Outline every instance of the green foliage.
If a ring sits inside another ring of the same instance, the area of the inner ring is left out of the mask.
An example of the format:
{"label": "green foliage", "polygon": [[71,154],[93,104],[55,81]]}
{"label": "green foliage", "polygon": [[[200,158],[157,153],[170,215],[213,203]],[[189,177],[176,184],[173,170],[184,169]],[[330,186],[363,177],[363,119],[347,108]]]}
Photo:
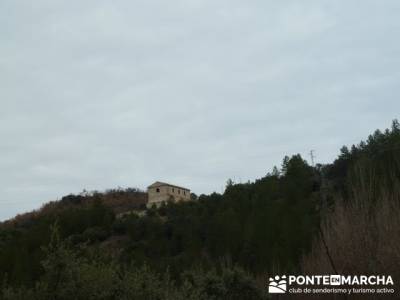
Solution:
{"label": "green foliage", "polygon": [[123,262],[145,262],[161,272],[169,267],[173,276],[197,265],[212,266],[223,257],[229,257],[234,262],[255,273],[263,273],[278,263],[282,269],[289,271],[294,270],[302,254],[309,247],[318,222],[315,206],[315,197],[313,188],[316,180],[313,169],[298,155],[285,159],[284,164],[285,171],[279,177],[276,171],[253,183],[236,184],[229,180],[224,194],[201,195],[197,201],[186,203],[169,203],[158,208],[149,209],[146,217],[138,218],[127,217],[118,221],[118,232],[125,231],[130,237],[122,257]]}
{"label": "green foliage", "polygon": [[[41,247],[49,241],[51,221],[58,220],[59,234],[73,245],[77,245],[85,243],[94,244],[106,241],[109,237],[121,235],[127,238],[119,247],[117,258],[122,265],[134,263],[139,266],[147,265],[160,274],[169,268],[172,278],[179,279],[179,274],[200,265],[206,270],[211,270],[221,259],[228,258],[252,273],[263,274],[278,264],[284,270],[290,271],[295,270],[302,253],[308,250],[318,221],[315,209],[313,190],[314,174],[312,169],[298,154],[290,158],[286,158],[284,164],[285,171],[278,176],[276,171],[253,183],[240,184],[228,183],[224,194],[201,195],[197,201],[185,203],[169,203],[158,208],[149,208],[145,216],[128,215],[116,220],[110,210],[97,201],[88,207],[73,206],[56,214],[36,219],[32,227],[19,231],[21,238],[11,239],[11,243],[26,243],[25,238],[31,239],[37,256],[34,259],[29,251],[24,252],[25,247],[7,245],[4,250],[0,250],[1,258],[7,252],[11,259],[1,261],[3,269],[9,274],[9,281],[14,285],[22,285],[32,286],[34,282],[43,272],[39,261],[45,257]],[[69,196],[67,201],[75,201],[73,197]],[[19,248],[19,252],[13,253],[15,247]],[[75,269],[69,266],[71,272]],[[71,291],[77,288],[72,286]],[[40,225],[39,230],[34,229]]]}
{"label": "green foliage", "polygon": [[253,278],[238,267],[224,267],[218,272],[214,269],[207,272],[200,270],[190,271],[183,274],[183,288],[188,295],[199,295],[201,299],[228,299],[232,300],[249,299],[265,299],[265,290],[257,286]]}
{"label": "green foliage", "polygon": [[[393,188],[395,184],[394,178],[400,178],[400,126],[398,120],[393,120],[391,128],[384,131],[376,130],[373,134],[368,137],[367,141],[362,141],[357,145],[353,145],[351,148],[343,147],[339,156],[333,164],[325,166],[323,171],[327,178],[333,185],[335,191],[339,192],[346,198],[350,197],[351,191],[348,187],[357,188],[361,188],[361,182],[367,182],[373,186],[375,191],[381,190],[378,187],[383,184],[386,186],[388,184]],[[369,195],[373,198],[378,195]]]}
{"label": "green foliage", "polygon": [[20,226],[0,228],[0,262],[0,281],[5,279],[6,275],[10,283],[18,285],[23,284],[32,285],[35,279],[41,274],[42,270],[40,262],[44,257],[43,246],[49,243],[51,234],[50,229],[51,225],[57,220],[60,236],[64,237],[76,242],[83,242],[88,240],[93,242],[103,240],[110,234],[110,230],[115,218],[113,212],[97,201],[87,207],[77,207],[67,208],[56,213],[37,217],[29,226]]}
{"label": "green foliage", "polygon": [[[13,225],[0,227],[0,282],[6,282],[2,290],[2,298],[7,299],[134,299],[263,299],[262,289],[257,288],[253,278],[278,270],[282,273],[293,273],[299,271],[301,258],[309,252],[313,240],[317,235],[325,199],[335,199],[338,193],[345,199],[350,198],[355,191],[367,191],[359,199],[380,199],[376,193],[383,190],[377,187],[385,186],[385,194],[397,188],[400,175],[400,124],[394,120],[392,127],[384,132],[377,131],[364,142],[350,148],[343,147],[338,158],[333,164],[311,167],[299,154],[284,158],[281,169],[274,167],[270,173],[254,182],[238,183],[228,180],[224,194],[192,195],[193,201],[182,203],[169,203],[147,209],[146,213],[140,216],[133,214],[115,216],[113,209],[103,203],[104,195],[95,192],[89,196],[66,196],[58,203],[50,203],[47,207],[47,213],[20,220]],[[115,208],[122,203],[125,212],[138,207],[138,203],[130,207],[129,200],[144,194],[134,189],[123,190],[118,189],[107,192]],[[220,261],[234,261],[234,267],[222,267]],[[57,220],[57,231],[49,229]]]}
{"label": "green foliage", "polygon": [[154,272],[145,265],[139,268],[133,266],[123,267],[112,260],[108,260],[103,257],[83,257],[75,250],[70,249],[65,242],[60,241],[58,227],[54,226],[51,240],[49,246],[45,248],[46,256],[42,263],[45,272],[35,283],[34,287],[28,288],[24,287],[17,289],[4,285],[0,292],[1,299],[9,300],[22,299],[62,300],[77,299],[87,300],[138,299],[170,300],[189,299],[197,300],[208,299],[265,299],[263,292],[254,282],[251,277],[238,268],[223,268],[219,275],[215,270],[207,272],[197,270],[185,273],[180,280],[180,284],[171,279],[167,270],[162,276]]}

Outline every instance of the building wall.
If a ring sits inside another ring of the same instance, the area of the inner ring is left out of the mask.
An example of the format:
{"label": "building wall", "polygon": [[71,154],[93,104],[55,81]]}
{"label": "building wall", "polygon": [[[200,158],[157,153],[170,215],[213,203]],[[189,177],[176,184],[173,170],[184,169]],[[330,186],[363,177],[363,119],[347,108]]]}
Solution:
{"label": "building wall", "polygon": [[190,190],[186,189],[184,189],[172,186],[160,186],[158,187],[153,187],[148,189],[148,207],[152,206],[153,204],[160,205],[162,202],[171,200],[176,202],[181,201],[189,201],[190,199]]}

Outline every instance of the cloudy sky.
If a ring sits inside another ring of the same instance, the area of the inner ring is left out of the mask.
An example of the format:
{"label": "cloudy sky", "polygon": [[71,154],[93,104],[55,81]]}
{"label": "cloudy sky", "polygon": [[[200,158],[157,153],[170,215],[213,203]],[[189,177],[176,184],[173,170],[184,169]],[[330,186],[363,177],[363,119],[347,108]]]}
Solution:
{"label": "cloudy sky", "polygon": [[0,8],[0,220],[39,207],[47,201],[57,199],[66,194],[95,189],[102,190],[119,186],[144,188],[157,179],[189,187],[196,193],[220,192],[228,177],[238,181],[254,180],[266,174],[275,165],[280,165],[283,155],[300,153],[309,160],[308,151],[315,149],[318,163],[332,162],[342,145],[356,143],[377,128],[385,129],[400,112],[400,4],[399,0],[371,1],[346,1],[188,0],[105,1],[1,0]]}

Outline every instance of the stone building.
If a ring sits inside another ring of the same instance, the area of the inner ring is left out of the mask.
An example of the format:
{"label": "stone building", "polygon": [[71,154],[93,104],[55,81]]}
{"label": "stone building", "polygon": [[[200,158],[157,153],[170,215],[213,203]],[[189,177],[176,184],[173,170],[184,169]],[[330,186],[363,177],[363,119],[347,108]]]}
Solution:
{"label": "stone building", "polygon": [[186,188],[162,182],[157,181],[148,187],[147,192],[148,190],[148,200],[147,207],[151,207],[154,203],[156,206],[160,206],[162,202],[172,201],[175,202],[184,201],[188,201],[191,199],[190,194],[190,190]]}

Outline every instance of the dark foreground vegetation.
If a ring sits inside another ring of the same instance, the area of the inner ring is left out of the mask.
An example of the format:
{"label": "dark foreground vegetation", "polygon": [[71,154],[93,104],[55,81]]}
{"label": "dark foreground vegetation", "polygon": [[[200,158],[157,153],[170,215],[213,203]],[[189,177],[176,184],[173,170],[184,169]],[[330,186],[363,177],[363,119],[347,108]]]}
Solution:
{"label": "dark foreground vegetation", "polygon": [[201,195],[190,203],[171,204],[144,211],[145,193],[132,189],[70,195],[57,202],[50,203],[37,212],[21,216],[0,225],[0,298],[13,299],[266,299],[267,274],[381,274],[392,275],[396,284],[400,277],[400,126],[395,120],[391,128],[383,132],[377,131],[360,144],[342,148],[339,156],[332,164],[311,166],[299,155],[284,158],[281,168],[275,168],[263,178],[252,182],[238,184],[229,180],[224,194]]}

